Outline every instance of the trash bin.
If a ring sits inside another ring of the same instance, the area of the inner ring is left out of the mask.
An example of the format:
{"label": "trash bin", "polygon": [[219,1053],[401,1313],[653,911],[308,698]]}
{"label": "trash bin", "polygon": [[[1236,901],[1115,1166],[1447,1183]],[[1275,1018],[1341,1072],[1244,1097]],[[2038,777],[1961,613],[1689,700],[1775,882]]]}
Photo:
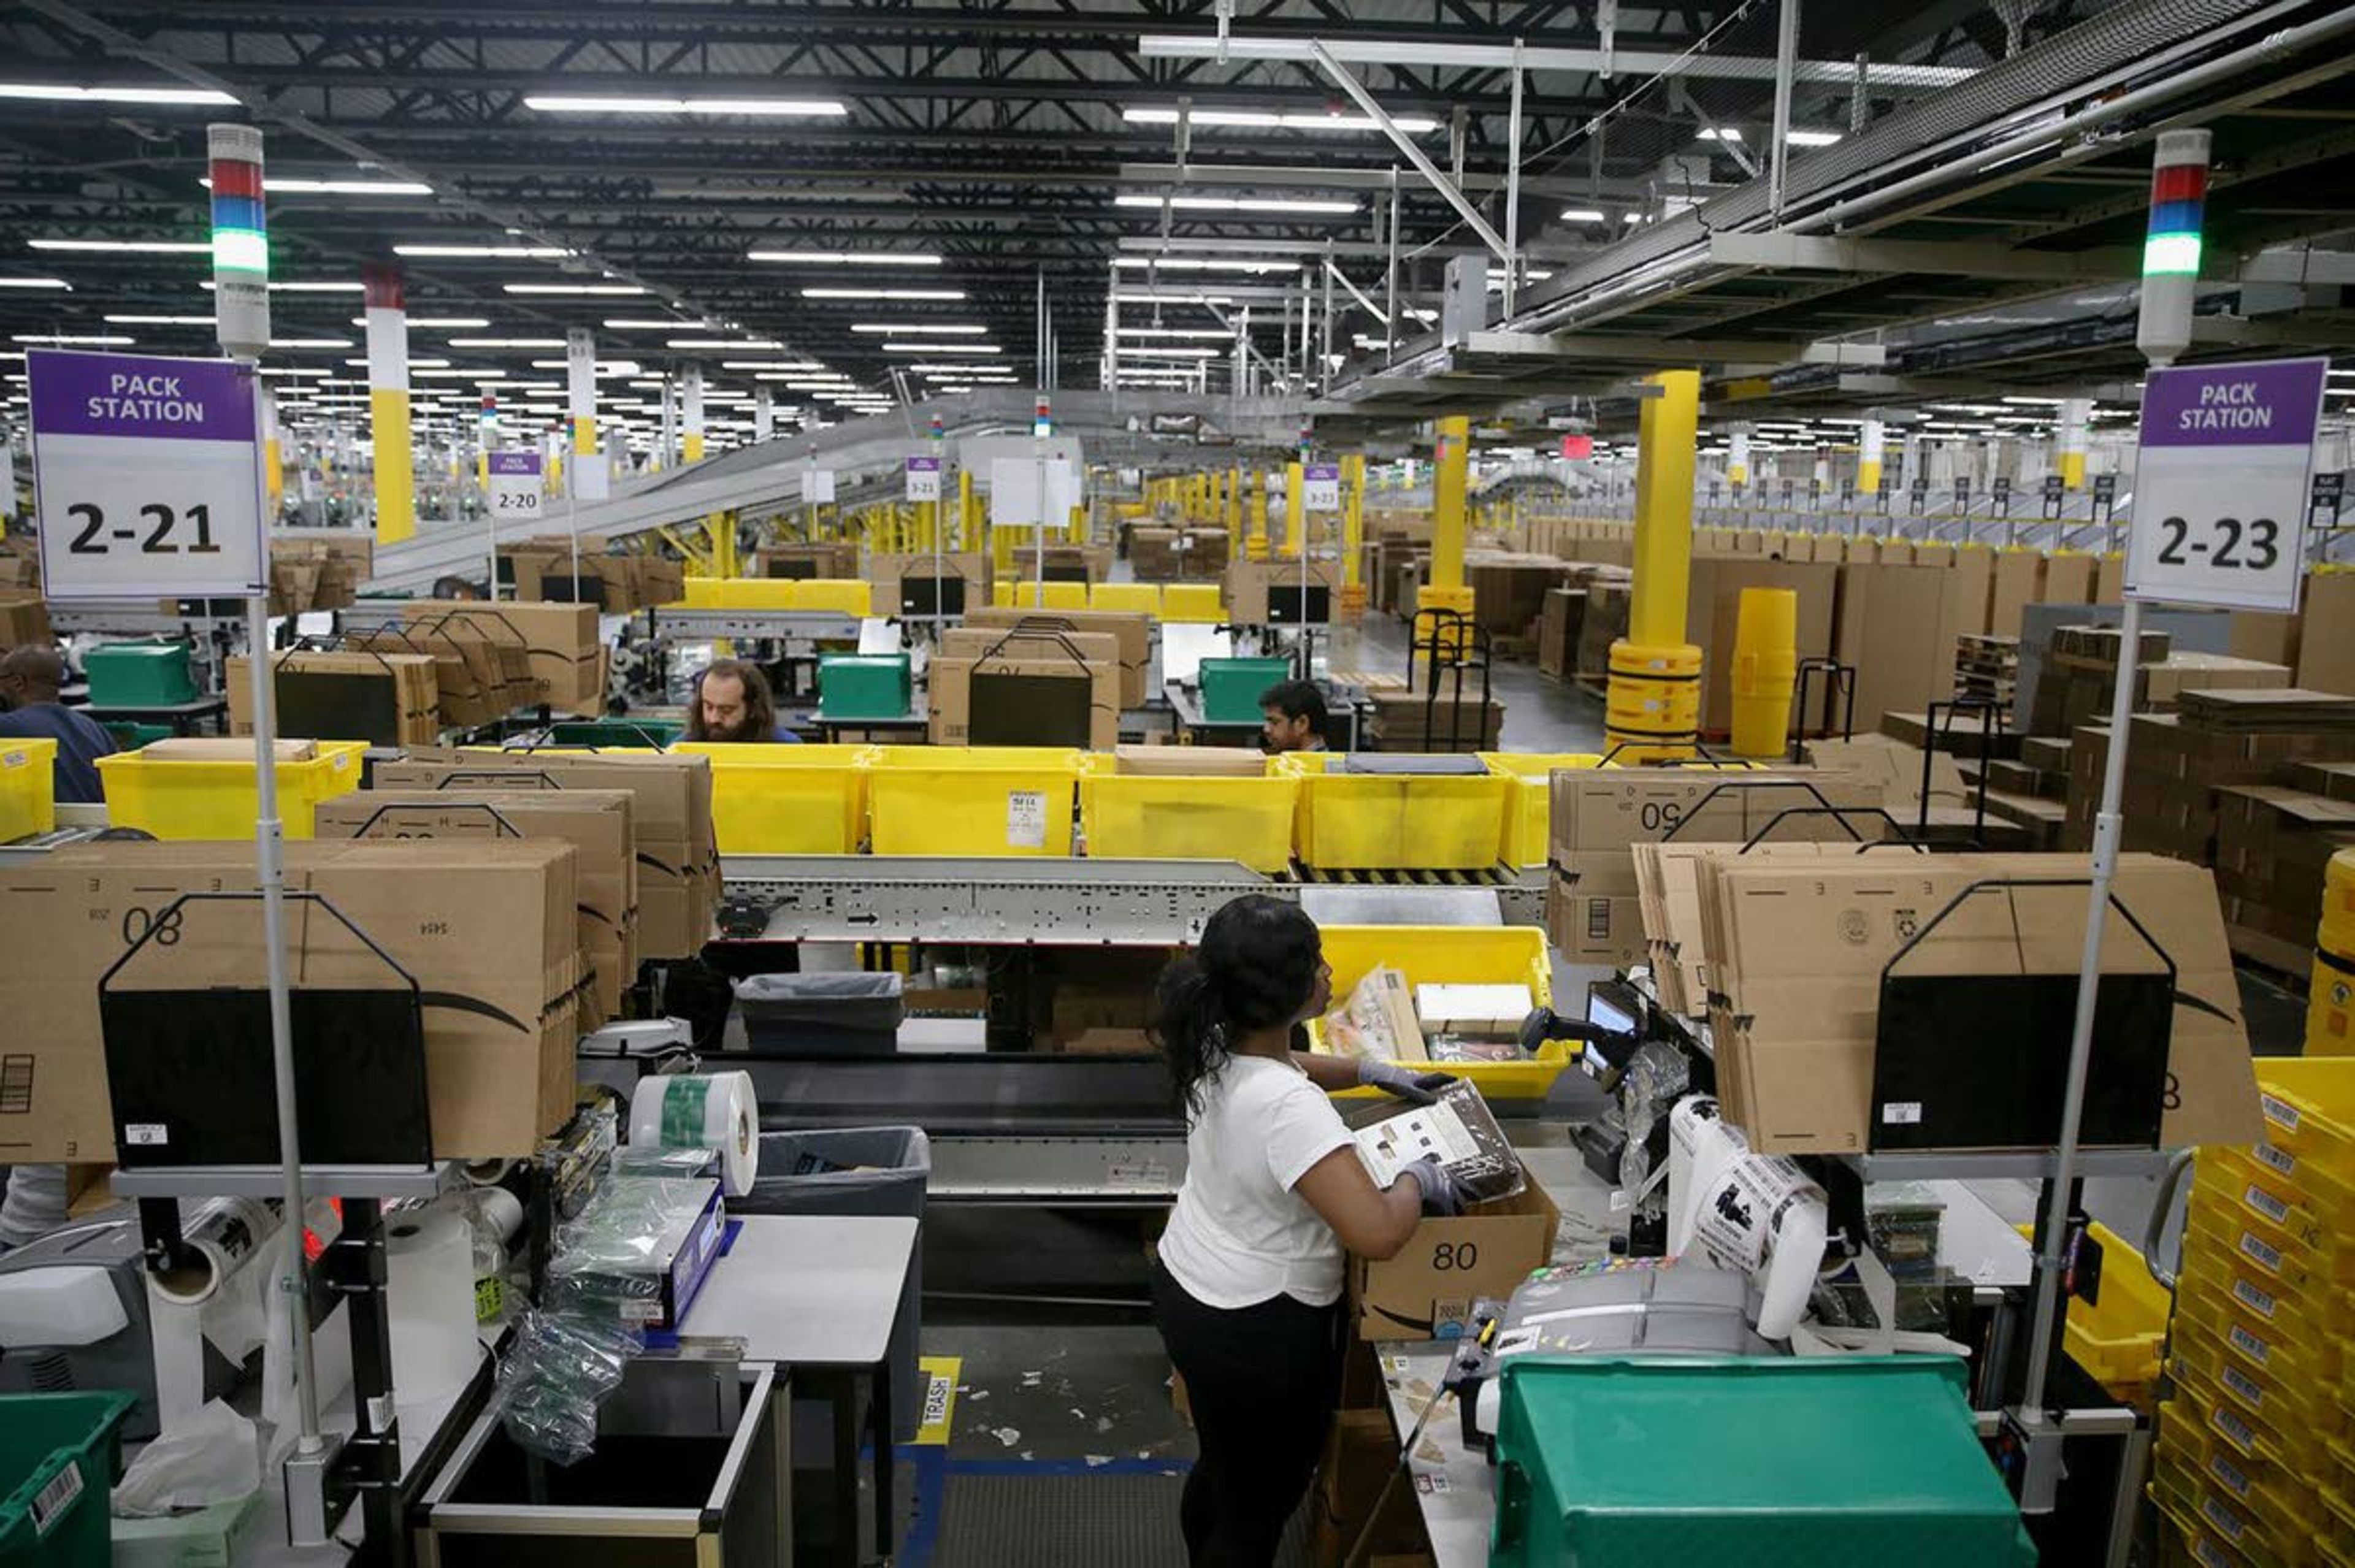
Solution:
{"label": "trash bin", "polygon": [[[766,1132],[761,1136],[760,1173],[749,1195],[728,1203],[734,1214],[907,1217],[918,1221],[917,1243],[889,1345],[895,1441],[911,1441],[919,1426],[924,1392],[916,1365],[921,1328],[922,1231],[930,1168],[929,1140],[923,1130],[913,1125]],[[795,1453],[830,1454],[830,1439],[820,1435],[795,1445]],[[797,1401],[796,1428],[805,1424]],[[812,1400],[807,1406],[814,1413],[823,1407]]]}
{"label": "trash bin", "polygon": [[[736,987],[736,1003],[751,1049],[826,1056],[893,1054],[903,1017],[902,976],[896,973],[782,973],[751,976]],[[826,1212],[871,1212],[866,1210],[830,1210]]]}

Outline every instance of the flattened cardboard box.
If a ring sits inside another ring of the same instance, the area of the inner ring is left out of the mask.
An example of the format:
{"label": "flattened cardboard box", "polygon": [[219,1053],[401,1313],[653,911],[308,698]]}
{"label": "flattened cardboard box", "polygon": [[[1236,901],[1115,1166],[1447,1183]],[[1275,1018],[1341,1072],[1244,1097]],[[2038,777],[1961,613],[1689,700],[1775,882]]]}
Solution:
{"label": "flattened cardboard box", "polygon": [[1114,754],[1117,773],[1131,775],[1263,777],[1267,772],[1267,758],[1255,749],[1235,745],[1117,745]]}
{"label": "flattened cardboard box", "polygon": [[1118,694],[1122,677],[1116,665],[1106,659],[1075,665],[1059,650],[1054,656],[999,655],[986,660],[935,656],[929,671],[929,739],[933,745],[969,745],[973,708],[972,683],[975,673],[1086,680],[1089,686],[1089,734],[1085,749],[1107,752],[1117,747],[1121,709]]}
{"label": "flattened cardboard box", "polygon": [[1153,638],[1153,619],[1140,612],[1035,610],[984,606],[969,608],[964,621],[964,629],[1036,627],[1069,633],[1112,636],[1121,680],[1117,699],[1124,709],[1141,707],[1152,694],[1151,677]]}
{"label": "flattened cardboard box", "polygon": [[622,995],[636,975],[638,932],[634,796],[626,791],[462,790],[361,790],[323,803],[314,823],[320,838],[555,838],[570,843],[578,853],[577,927],[599,1015],[598,1022],[583,1019],[584,1030],[621,1016]]}
{"label": "flattened cardboard box", "polygon": [[596,605],[503,601],[496,604],[468,602],[421,601],[403,607],[406,622],[438,622],[461,637],[470,626],[492,645],[522,648],[533,693],[523,702],[544,702],[561,710],[602,711],[604,692],[598,683],[599,656],[598,612]]}
{"label": "flattened cardboard box", "polygon": [[968,611],[987,607],[991,570],[989,555],[980,551],[962,552],[943,551],[937,559],[928,552],[876,554],[869,560],[865,573],[873,585],[873,605],[880,615],[896,615],[901,613],[902,584],[906,580],[952,579],[964,581],[964,603]]}
{"label": "flattened cardboard box", "polygon": [[1312,587],[1321,585],[1328,590],[1330,598],[1337,601],[1339,594],[1339,562],[1315,559],[1304,564],[1300,558],[1271,558],[1265,560],[1234,560],[1229,563],[1224,584],[1224,595],[1232,623],[1239,625],[1261,625],[1268,623],[1270,590],[1275,586],[1296,587],[1305,581]]}
{"label": "flattened cardboard box", "polygon": [[[1834,857],[1810,865],[1716,857],[1698,862],[1716,987],[1726,1000],[1711,1010],[1727,1112],[1764,1153],[1855,1153],[1868,1148],[1881,971],[1901,945],[1973,880],[2083,876],[2080,856],[1889,854],[1841,864]],[[2159,857],[2122,856],[2115,892],[2179,966],[2163,1145],[2248,1144],[2261,1132],[2249,1049],[2214,880],[2205,869]],[[1978,894],[1963,904],[1906,958],[1906,973],[1961,975],[2066,971],[2083,946],[2085,891],[2064,887]],[[2147,973],[2158,963],[2125,921],[2105,924],[2105,971]]]}
{"label": "flattened cardboard box", "polygon": [[633,822],[639,877],[639,957],[656,959],[693,957],[710,936],[719,891],[718,851],[713,829],[710,759],[698,754],[587,753],[549,751],[518,753],[496,750],[442,749],[432,751],[411,750],[403,760],[377,764],[373,776],[376,787],[392,789],[472,788],[627,790],[635,797]]}
{"label": "flattened cardboard box", "polygon": [[[439,682],[435,659],[421,654],[343,650],[293,650],[272,656],[273,677],[282,702],[288,685],[309,678],[347,680],[353,677],[382,681],[389,691],[396,731],[389,736],[356,734],[323,738],[357,739],[389,744],[434,744],[440,737]],[[247,656],[236,654],[226,661],[224,678],[231,735],[252,734],[250,681]]]}
{"label": "flattened cardboard box", "polygon": [[[578,956],[572,914],[574,851],[559,843],[469,845],[460,853],[432,845],[323,843],[286,844],[288,891],[319,892],[413,977],[427,998],[423,1015],[428,1088],[437,1157],[482,1158],[526,1156],[570,1113]],[[11,1092],[0,1100],[0,1160],[109,1161],[114,1149],[100,1013],[99,979],[173,900],[186,892],[250,891],[256,884],[250,850],[240,845],[192,843],[81,845],[54,851],[37,863],[0,869],[0,928],[45,933],[42,942],[0,944],[0,1012],[12,1021],[5,1048]],[[258,915],[225,904],[184,907],[173,943],[151,942],[115,983],[137,988],[263,984]],[[322,909],[304,901],[289,911],[294,984],[378,984],[388,977],[383,965]]]}

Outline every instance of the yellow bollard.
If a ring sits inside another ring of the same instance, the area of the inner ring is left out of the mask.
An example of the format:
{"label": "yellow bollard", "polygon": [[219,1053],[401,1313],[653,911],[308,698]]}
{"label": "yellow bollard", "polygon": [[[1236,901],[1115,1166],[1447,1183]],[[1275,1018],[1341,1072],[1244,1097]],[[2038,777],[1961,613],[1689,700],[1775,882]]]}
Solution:
{"label": "yellow bollard", "polygon": [[1779,757],[1785,750],[1790,724],[1790,706],[1796,683],[1797,658],[1796,645],[1797,599],[1796,590],[1745,587],[1740,595],[1732,674],[1732,706],[1731,748],[1736,755],[1753,758]]}
{"label": "yellow bollard", "polygon": [[1700,648],[1684,641],[1692,539],[1692,478],[1695,461],[1700,377],[1694,370],[1659,372],[1651,379],[1660,390],[1641,404],[1629,635],[1612,647],[1606,703],[1606,740],[1626,749],[1618,760],[1631,763],[1688,757],[1699,738],[1702,667]]}

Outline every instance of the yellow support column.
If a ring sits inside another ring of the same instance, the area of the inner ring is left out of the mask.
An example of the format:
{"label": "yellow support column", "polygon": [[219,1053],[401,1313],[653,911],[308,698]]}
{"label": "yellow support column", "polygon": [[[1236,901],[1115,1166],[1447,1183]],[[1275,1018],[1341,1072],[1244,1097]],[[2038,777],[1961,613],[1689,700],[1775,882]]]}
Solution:
{"label": "yellow support column", "polygon": [[1226,489],[1223,519],[1231,538],[1241,531],[1242,517],[1242,486],[1241,473],[1239,468],[1231,468],[1226,475]]}
{"label": "yellow support column", "polygon": [[1254,470],[1251,477],[1251,531],[1246,542],[1246,555],[1248,559],[1264,560],[1269,555],[1268,527],[1268,501],[1266,490],[1266,476],[1263,471]]}
{"label": "yellow support column", "polygon": [[1467,526],[1470,421],[1458,415],[1437,420],[1433,479],[1433,541],[1429,584],[1419,593],[1419,609],[1454,612],[1468,618],[1474,608],[1474,594],[1465,582],[1464,561]]}
{"label": "yellow support column", "polygon": [[1305,549],[1305,464],[1295,458],[1286,465],[1284,536],[1283,552],[1287,558],[1299,558]]}
{"label": "yellow support column", "polygon": [[1362,581],[1363,531],[1366,461],[1362,453],[1351,453],[1341,459],[1343,498],[1342,582],[1341,602],[1344,615],[1361,614],[1367,595]]}
{"label": "yellow support column", "polygon": [[1688,756],[1699,738],[1702,671],[1700,649],[1685,640],[1692,545],[1692,496],[1700,381],[1696,370],[1659,372],[1651,379],[1658,393],[1643,400],[1639,419],[1633,580],[1628,635],[1612,645],[1606,707],[1606,741],[1626,748],[1619,760],[1631,762]]}
{"label": "yellow support column", "polygon": [[378,545],[394,544],[415,536],[414,466],[405,307],[400,271],[391,263],[376,263],[363,267],[366,335],[370,398],[370,428],[376,504],[374,536]]}
{"label": "yellow support column", "polygon": [[975,496],[971,471],[961,465],[957,471],[957,496],[958,528],[954,548],[961,550],[968,548],[979,536],[974,521]]}

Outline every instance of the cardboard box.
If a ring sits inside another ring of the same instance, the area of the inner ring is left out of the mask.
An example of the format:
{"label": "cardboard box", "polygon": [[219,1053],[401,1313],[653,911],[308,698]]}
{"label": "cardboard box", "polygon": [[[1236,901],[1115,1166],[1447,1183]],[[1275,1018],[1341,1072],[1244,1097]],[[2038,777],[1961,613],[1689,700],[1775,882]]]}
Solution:
{"label": "cardboard box", "polygon": [[[1814,767],[1853,774],[1880,787],[1883,806],[1909,831],[1918,816],[1923,792],[1923,749],[1886,735],[1868,734],[1846,741],[1831,740],[1808,741],[1806,757]],[[1932,805],[1958,806],[1970,805],[1975,795],[1953,754],[1937,750],[1929,753],[1929,795]]]}
{"label": "cardboard box", "polygon": [[1271,587],[1296,588],[1305,581],[1312,587],[1324,586],[1330,609],[1338,611],[1340,595],[1340,573],[1338,561],[1272,556],[1266,560],[1234,560],[1226,572],[1224,595],[1232,624],[1252,626],[1268,624]]}
{"label": "cardboard box", "polygon": [[1101,634],[1022,629],[952,630],[943,635],[941,651],[932,661],[928,674],[929,734],[934,744],[963,745],[971,743],[974,717],[974,677],[1005,675],[1083,681],[1089,686],[1089,750],[1112,751],[1118,745],[1122,677],[1114,638]]}
{"label": "cardboard box", "polygon": [[1948,633],[1947,595],[1957,568],[1849,564],[1839,569],[1838,657],[1857,668],[1854,726],[1859,732],[1876,730],[1884,712],[1921,709],[1951,695],[1955,647]]}
{"label": "cardboard box", "polygon": [[0,589],[0,650],[27,645],[48,646],[55,641],[44,598],[37,591],[29,589]]}
{"label": "cardboard box", "polygon": [[[881,615],[895,616],[904,613],[903,583],[911,579],[922,581],[937,579],[963,581],[965,612],[988,608],[991,575],[989,555],[981,551],[944,551],[936,558],[931,552],[879,553],[871,558],[867,568],[868,580],[873,584],[872,607]],[[930,588],[923,590],[923,603],[927,607],[935,603]]]}
{"label": "cardboard box", "polygon": [[2044,602],[2044,582],[2048,561],[2041,551],[2012,547],[1993,551],[1993,581],[1987,632],[2018,638],[2022,633],[2022,615],[2026,604]]}
{"label": "cardboard box", "polygon": [[1566,680],[1575,671],[1579,641],[1588,595],[1585,588],[1566,588],[1549,591],[1540,617],[1537,657],[1541,674]]}
{"label": "cardboard box", "polygon": [[1786,589],[1797,593],[1796,653],[1802,660],[1829,656],[1833,649],[1838,569],[1829,565],[1773,560],[1757,554],[1743,560],[1696,560],[1691,566],[1686,631],[1687,640],[1701,649],[1704,688],[1700,728],[1710,735],[1730,730],[1732,709],[1732,666],[1741,593],[1748,588]]}
{"label": "cardboard box", "polygon": [[1361,1408],[1338,1411],[1328,1431],[1312,1503],[1310,1557],[1316,1568],[1346,1568],[1348,1554],[1370,1522],[1374,1530],[1366,1567],[1416,1557],[1427,1544],[1412,1488],[1387,1486],[1398,1467],[1400,1438],[1385,1408]]}
{"label": "cardboard box", "polygon": [[461,789],[444,791],[368,789],[321,803],[314,821],[319,838],[555,838],[571,844],[578,857],[576,895],[579,944],[588,965],[598,1020],[582,1019],[586,1029],[621,1017],[623,994],[635,979],[637,965],[638,886],[633,795],[627,791]]}
{"label": "cardboard box", "polygon": [[[571,1114],[579,959],[573,914],[575,852],[566,844],[357,844],[310,840],[285,845],[288,891],[318,893],[414,978],[428,998],[423,1016],[427,1081],[437,1157],[521,1157]],[[0,944],[0,1008],[10,1019],[11,1095],[0,1103],[0,1160],[76,1162],[112,1159],[114,1149],[100,1016],[99,980],[158,912],[183,892],[250,891],[257,884],[249,846],[193,842],[77,845],[0,872],[0,927],[48,933],[41,942]],[[112,983],[133,989],[266,984],[258,921],[217,905],[213,912],[183,908],[180,941],[149,943]],[[289,912],[293,984],[378,986],[389,978],[382,962],[318,905],[303,903]]]}
{"label": "cardboard box", "polygon": [[[964,619],[964,630],[1021,627],[1040,632],[1104,635],[1112,638],[1120,679],[1116,700],[1124,709],[1142,707],[1152,694],[1153,619],[1140,612],[1037,610],[985,606],[969,610]],[[975,653],[988,651],[994,642],[957,645]]]}
{"label": "cardboard box", "polygon": [[477,789],[627,791],[634,796],[633,823],[638,874],[639,956],[649,960],[694,957],[711,936],[719,885],[717,846],[713,829],[710,759],[692,753],[645,754],[539,752],[523,754],[447,749],[430,752],[412,751],[402,760],[378,764],[371,782],[379,789],[440,790],[446,786]]}
{"label": "cardboard box", "polygon": [[1123,745],[1115,747],[1115,770],[1118,773],[1156,776],[1202,776],[1265,777],[1268,759],[1255,748],[1199,745]]}
{"label": "cardboard box", "polygon": [[[1726,1112],[1763,1153],[1856,1153],[1870,1147],[1875,1032],[1881,971],[1904,941],[1972,882],[1993,879],[2081,879],[2083,863],[2074,856],[1945,855],[1800,859],[1726,856],[1698,862],[1713,984],[1724,999],[1711,1009]],[[2122,857],[2115,891],[2179,967],[2168,1098],[2160,1138],[2166,1147],[2249,1143],[2261,1134],[2247,1039],[2212,876],[2184,863],[2138,853]],[[1906,957],[1907,973],[1964,975],[2070,972],[2082,948],[2086,901],[2082,887],[2060,887],[1969,899]],[[2147,973],[2157,960],[2126,921],[2105,925],[2105,970]]]}
{"label": "cardboard box", "polygon": [[495,645],[521,648],[527,659],[526,677],[532,692],[521,701],[546,703],[555,709],[595,714],[603,710],[604,689],[602,684],[597,606],[583,604],[522,602],[489,603],[420,600],[403,607],[405,622],[432,624],[461,638],[470,630]]}
{"label": "cardboard box", "polygon": [[2331,571],[2310,573],[2306,581],[2296,660],[2297,686],[2341,695],[2355,695],[2355,572]]}
{"label": "cardboard box", "polygon": [[[347,732],[323,735],[317,738],[361,740],[382,745],[434,744],[440,734],[439,688],[436,662],[429,656],[362,651],[299,649],[272,655],[278,712],[341,710],[351,719]],[[224,675],[230,734],[241,736],[253,733],[250,661],[241,654],[228,658]]]}
{"label": "cardboard box", "polygon": [[1462,1331],[1476,1298],[1508,1296],[1530,1271],[1550,1262],[1561,1216],[1541,1188],[1532,1181],[1520,1195],[1474,1208],[1455,1218],[1426,1218],[1400,1253],[1387,1260],[1349,1259],[1349,1294],[1358,1339],[1369,1340],[1426,1340]]}

